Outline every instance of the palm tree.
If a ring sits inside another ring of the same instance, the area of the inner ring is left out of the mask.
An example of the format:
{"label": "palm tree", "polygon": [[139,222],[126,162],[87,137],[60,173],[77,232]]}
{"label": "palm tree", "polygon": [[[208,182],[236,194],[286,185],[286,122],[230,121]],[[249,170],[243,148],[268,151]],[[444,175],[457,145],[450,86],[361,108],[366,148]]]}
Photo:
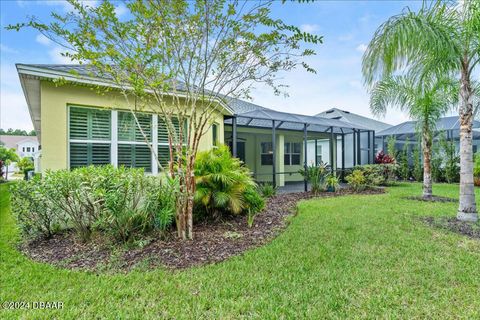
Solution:
{"label": "palm tree", "polygon": [[408,75],[403,76],[394,76],[388,77],[376,83],[371,92],[370,107],[373,114],[378,115],[385,115],[388,106],[395,107],[402,111],[407,113],[413,119],[417,121],[417,129],[421,136],[421,140],[424,163],[423,186],[423,199],[432,199],[431,157],[432,151],[432,141],[438,119],[450,109],[457,99],[455,87],[449,79],[428,79],[424,78],[421,82],[417,80],[412,75]]}
{"label": "palm tree", "polygon": [[460,125],[460,163],[461,167],[459,208],[456,218],[466,221],[474,221],[478,219],[474,193],[473,172],[472,127],[474,112],[473,100],[477,89],[473,86],[474,78],[479,76],[476,70],[480,64],[480,0],[470,0],[457,3],[437,1],[431,4],[425,3],[418,12],[414,12],[407,8],[401,14],[391,17],[377,29],[364,55],[362,69],[366,84],[372,86],[378,80],[406,70],[410,73],[416,74],[419,79],[430,74],[445,76],[454,76],[458,81],[461,102],[459,107]]}

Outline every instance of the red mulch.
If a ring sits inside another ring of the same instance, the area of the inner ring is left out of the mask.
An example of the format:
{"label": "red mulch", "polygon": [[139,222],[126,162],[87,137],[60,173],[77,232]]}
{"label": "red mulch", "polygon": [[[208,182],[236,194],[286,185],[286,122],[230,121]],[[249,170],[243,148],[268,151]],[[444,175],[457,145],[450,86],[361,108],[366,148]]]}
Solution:
{"label": "red mulch", "polygon": [[[295,213],[296,203],[301,200],[305,199],[348,195],[354,193],[348,189],[342,189],[335,193],[324,192],[316,196],[310,193],[294,193],[277,195],[269,199],[265,210],[256,216],[252,228],[248,227],[245,216],[234,216],[226,218],[222,221],[197,224],[194,228],[194,239],[182,241],[175,238],[173,231],[166,237],[153,236],[142,245],[130,248],[113,245],[100,237],[86,243],[78,242],[72,233],[59,234],[49,239],[39,239],[21,245],[20,249],[28,256],[34,260],[44,262],[71,269],[101,270],[103,268],[127,271],[137,266],[147,267],[164,266],[171,269],[180,269],[222,261],[232,256],[237,255],[251,248],[257,247],[271,240],[281,232],[287,225],[287,217]],[[376,194],[383,193],[384,189],[370,189],[361,194]]]}

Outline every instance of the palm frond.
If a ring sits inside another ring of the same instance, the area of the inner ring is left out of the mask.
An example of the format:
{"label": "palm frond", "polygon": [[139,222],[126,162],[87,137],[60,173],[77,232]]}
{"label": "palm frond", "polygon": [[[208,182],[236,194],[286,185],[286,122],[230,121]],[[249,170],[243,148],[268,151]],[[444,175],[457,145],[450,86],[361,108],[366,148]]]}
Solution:
{"label": "palm frond", "polygon": [[418,12],[412,12],[407,8],[404,12],[389,19],[377,29],[363,57],[362,70],[366,84],[371,86],[379,79],[390,76],[396,71],[404,70],[408,67],[412,72],[423,73],[424,69],[419,67],[433,60],[450,61],[458,66],[462,50],[458,28],[459,23],[458,18],[454,11],[446,4],[438,1],[431,7],[425,7]]}

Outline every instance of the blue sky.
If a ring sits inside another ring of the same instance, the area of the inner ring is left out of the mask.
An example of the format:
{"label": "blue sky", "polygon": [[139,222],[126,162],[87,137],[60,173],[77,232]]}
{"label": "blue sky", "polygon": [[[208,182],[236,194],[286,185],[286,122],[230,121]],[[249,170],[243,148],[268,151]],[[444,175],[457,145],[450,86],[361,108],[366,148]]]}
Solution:
{"label": "blue sky", "polygon": [[[300,4],[296,2],[284,4],[275,4],[274,15],[309,32],[324,36],[324,43],[316,48],[317,56],[309,58],[308,62],[317,70],[317,74],[310,74],[299,70],[283,75],[283,82],[288,85],[289,97],[275,96],[268,87],[257,86],[252,94],[255,103],[281,111],[313,115],[331,107],[336,107],[367,116],[371,116],[368,105],[368,95],[362,84],[361,65],[361,58],[366,46],[379,25],[389,17],[399,13],[407,6],[414,10],[420,7],[421,1],[323,1],[312,3]],[[6,25],[25,21],[26,17],[33,15],[48,23],[51,11],[64,12],[69,9],[69,5],[63,1],[23,1],[0,1],[1,30],[0,35],[1,70],[0,87],[1,92],[0,107],[0,128],[20,128],[29,130],[33,128],[15,67],[15,63],[70,63],[60,54],[63,50],[35,31],[25,30],[18,32],[4,30]],[[397,111],[389,111],[383,121],[394,124],[408,120],[405,115]],[[120,0],[117,4],[117,14],[125,14],[125,8]],[[96,1],[91,0],[90,4],[95,5]]]}

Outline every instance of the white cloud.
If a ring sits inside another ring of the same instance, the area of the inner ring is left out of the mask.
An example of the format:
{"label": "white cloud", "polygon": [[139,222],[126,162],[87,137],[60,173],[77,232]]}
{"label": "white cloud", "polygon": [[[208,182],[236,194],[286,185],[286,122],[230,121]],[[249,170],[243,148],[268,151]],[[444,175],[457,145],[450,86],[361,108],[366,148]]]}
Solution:
{"label": "white cloud", "polygon": [[38,34],[36,37],[36,42],[37,42],[43,45],[48,46],[52,43],[52,41],[46,37],[46,36],[42,34]]}
{"label": "white cloud", "polygon": [[59,64],[70,64],[75,63],[68,57],[66,57],[61,54],[69,51],[59,46],[57,46],[52,49],[48,51],[48,55],[49,55],[52,61],[52,63]]}
{"label": "white cloud", "polygon": [[126,6],[122,4],[121,4],[115,7],[115,13],[117,17],[119,17],[123,15],[128,11]]}
{"label": "white cloud", "polygon": [[362,43],[363,44],[358,45],[356,48],[357,51],[362,52],[362,53],[366,51],[368,46],[366,44]]}
{"label": "white cloud", "polygon": [[370,22],[374,17],[372,14],[367,13],[365,14],[358,19],[358,21],[362,24],[366,24]]}
{"label": "white cloud", "polygon": [[349,80],[349,85],[354,88],[357,89],[361,89],[362,87],[362,85],[360,81],[358,80],[351,80],[350,82]]}
{"label": "white cloud", "polygon": [[18,53],[18,50],[12,48],[8,46],[1,44],[0,45],[0,51],[6,53]]}
{"label": "white cloud", "polygon": [[340,35],[338,38],[339,41],[351,41],[354,37],[352,33],[350,33],[348,34]]}
{"label": "white cloud", "polygon": [[304,32],[310,33],[314,33],[320,30],[320,26],[316,24],[303,24],[300,26],[300,30]]}
{"label": "white cloud", "polygon": [[10,128],[17,128],[27,130],[33,130],[33,125],[30,118],[26,101],[23,92],[20,90],[10,91],[2,90],[0,98],[0,127],[5,129]]}

